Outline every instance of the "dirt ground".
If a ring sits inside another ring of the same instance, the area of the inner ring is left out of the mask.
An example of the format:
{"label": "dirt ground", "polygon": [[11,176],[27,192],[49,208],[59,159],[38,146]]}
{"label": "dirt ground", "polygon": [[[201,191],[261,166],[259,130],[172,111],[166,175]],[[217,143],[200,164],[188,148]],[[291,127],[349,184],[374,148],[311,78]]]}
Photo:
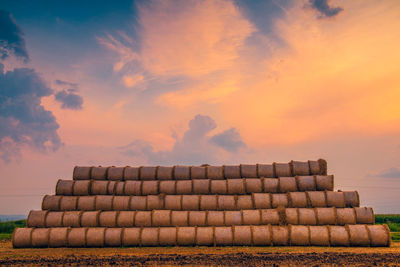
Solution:
{"label": "dirt ground", "polygon": [[394,243],[388,248],[362,248],[334,247],[149,247],[127,248],[77,248],[13,249],[10,241],[1,241],[0,246],[0,266],[16,266],[25,264],[32,266],[44,266],[57,265],[80,266],[84,265],[93,266],[99,265],[106,266],[114,265],[135,266],[172,266],[176,265],[225,266],[293,266],[303,265],[312,266],[330,265],[365,266],[400,266],[400,243]]}

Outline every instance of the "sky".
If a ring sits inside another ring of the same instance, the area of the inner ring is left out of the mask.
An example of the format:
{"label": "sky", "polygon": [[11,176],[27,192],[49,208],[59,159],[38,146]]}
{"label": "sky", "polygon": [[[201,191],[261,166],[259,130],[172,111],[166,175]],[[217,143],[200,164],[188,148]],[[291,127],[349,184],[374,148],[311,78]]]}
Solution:
{"label": "sky", "polygon": [[335,190],[359,190],[362,206],[372,206],[376,213],[400,213],[400,48],[400,2],[396,0],[270,0],[202,1],[198,0],[100,1],[0,0],[0,214],[27,214],[30,209],[40,209],[43,195],[53,193],[58,179],[71,179],[74,165],[131,166],[151,165],[268,163],[325,158],[328,163],[328,172],[335,175]]}

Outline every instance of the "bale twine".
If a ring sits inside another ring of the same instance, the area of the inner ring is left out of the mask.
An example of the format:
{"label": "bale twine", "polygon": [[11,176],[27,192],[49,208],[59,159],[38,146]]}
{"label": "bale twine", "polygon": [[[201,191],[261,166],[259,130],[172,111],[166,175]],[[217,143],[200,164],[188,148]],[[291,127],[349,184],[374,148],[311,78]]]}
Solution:
{"label": "bale twine", "polygon": [[108,193],[108,187],[109,181],[93,180],[91,184],[91,186],[90,190],[91,194],[96,195],[107,195]]}
{"label": "bale twine", "polygon": [[91,180],[81,180],[83,181],[77,180],[79,181],[75,181],[75,182],[73,185],[73,195],[78,196],[85,196],[90,195],[91,191],[90,193],[91,184]]}
{"label": "bale twine", "polygon": [[162,246],[172,246],[177,244],[177,228],[175,227],[163,227],[159,228],[159,245]]}
{"label": "bale twine", "polygon": [[329,246],[330,244],[329,234],[328,227],[326,226],[311,226],[309,227],[310,235],[310,245],[315,246]]}
{"label": "bale twine", "polygon": [[142,168],[141,166],[139,172],[140,176],[140,180],[155,180],[156,178],[157,167],[153,166],[143,166]]}
{"label": "bale twine", "polygon": [[217,210],[218,208],[218,196],[216,195],[200,195],[200,210]]}
{"label": "bale twine", "polygon": [[122,242],[122,229],[120,228],[107,228],[105,231],[105,239],[104,246],[113,247],[120,247]]}
{"label": "bale twine", "polygon": [[177,227],[177,244],[180,245],[190,246],[195,244],[196,234],[196,228],[194,227]]}
{"label": "bale twine", "polygon": [[117,181],[109,181],[107,188],[107,194],[112,195],[114,195],[116,190]]}
{"label": "bale twine", "polygon": [[306,193],[304,192],[290,192],[287,194],[288,198],[288,205],[289,207],[293,207],[304,208],[308,206],[308,202]]}
{"label": "bale twine", "polygon": [[126,183],[122,181],[117,181],[115,186],[114,189],[114,194],[117,195],[124,195],[125,193],[125,187]]}
{"label": "bale twine", "polygon": [[272,243],[272,234],[271,225],[259,225],[261,226],[256,225],[251,227],[253,240],[253,245],[258,246],[264,246],[271,245]]}
{"label": "bale twine", "polygon": [[78,197],[77,204],[77,208],[78,210],[87,211],[96,210],[96,196],[80,196],[82,197]]}
{"label": "bale twine", "polygon": [[[225,205],[223,209],[224,210],[235,210],[235,209],[239,210],[250,209],[254,209],[254,205],[252,195],[238,195],[237,198],[236,205],[233,205],[236,203],[234,203],[235,198],[234,196],[230,196],[226,199],[231,199],[231,201],[227,203],[230,205]],[[224,196],[219,196],[219,201],[222,197],[226,197]]]}
{"label": "bale twine", "polygon": [[278,225],[280,221],[280,217],[278,211],[275,209],[262,209],[261,212],[261,224],[264,225],[272,224],[273,225]]}
{"label": "bale twine", "polygon": [[333,207],[342,208],[346,207],[346,201],[345,196],[343,192],[340,192],[326,191],[327,206],[329,207]]}
{"label": "bale twine", "polygon": [[35,228],[32,230],[31,241],[31,246],[37,248],[39,248],[48,247],[49,239],[49,235],[50,229],[48,228]]}
{"label": "bale twine", "polygon": [[75,166],[73,172],[73,180],[89,180],[91,177],[91,171],[92,167],[82,166]]}
{"label": "bale twine", "polygon": [[191,167],[191,168],[188,166],[175,166],[174,169],[174,176],[175,180],[187,180],[191,178],[194,179],[202,179],[206,178],[205,173],[205,168],[201,167]]}
{"label": "bale twine", "polygon": [[242,212],[240,211],[222,211],[224,212],[225,222],[225,226],[242,225]]}
{"label": "bale twine", "polygon": [[288,207],[288,198],[287,194],[271,194],[272,198],[272,207],[275,208],[276,208],[280,206],[284,207]]}
{"label": "bale twine", "polygon": [[257,177],[273,178],[275,177],[274,173],[274,169],[272,164],[257,164]]}
{"label": "bale twine", "polygon": [[64,214],[63,219],[62,226],[67,227],[81,227],[81,217],[83,212],[81,211],[65,211]]}
{"label": "bale twine", "polygon": [[116,197],[112,196],[98,195],[95,200],[95,210],[112,210],[113,203],[113,199],[118,197]]}
{"label": "bale twine", "polygon": [[227,181],[226,179],[227,185],[227,190],[228,194],[244,194],[246,193],[245,186],[245,179],[228,179]]}
{"label": "bale twine", "polygon": [[160,181],[159,186],[159,192],[163,194],[171,195],[172,194],[176,194],[176,181],[173,180],[169,181],[165,180],[167,181]]}
{"label": "bale twine", "polygon": [[329,232],[330,242],[331,246],[349,246],[350,244],[349,234],[347,228],[343,226],[327,226],[329,230]]}
{"label": "bale twine", "polygon": [[227,194],[227,180],[211,180],[211,193],[214,194]]}
{"label": "bale twine", "polygon": [[67,198],[65,197],[61,198],[60,203],[60,210],[64,211],[71,210],[76,210],[78,206],[78,198],[80,198],[75,196],[71,196]]}
{"label": "bale twine", "polygon": [[279,186],[279,192],[284,193],[289,192],[293,192],[298,191],[297,187],[296,178],[294,177],[280,177],[278,182]]}
{"label": "bale twine", "polygon": [[73,190],[74,182],[76,181],[72,180],[63,180],[59,179],[56,185],[56,195],[73,195]]}
{"label": "bale twine", "polygon": [[141,242],[140,241],[140,236],[141,228],[135,227],[131,227],[133,228],[123,228],[122,235],[122,246],[128,247],[129,246],[140,246]]}
{"label": "bale twine", "polygon": [[391,243],[390,230],[386,224],[384,225],[366,225],[371,241],[370,245],[374,247],[379,246],[390,246]]}
{"label": "bale twine", "polygon": [[334,176],[332,175],[315,175],[316,186],[316,190],[322,191],[326,190],[329,191],[333,191],[334,187]]}
{"label": "bale twine", "polygon": [[27,222],[27,227],[46,227],[46,217],[49,211],[47,210],[31,210],[28,215]]}
{"label": "bale twine", "polygon": [[192,188],[192,180],[178,180],[180,181],[176,181],[176,194],[180,194],[185,195],[183,194],[188,194],[188,195],[193,193]]}
{"label": "bale twine", "polygon": [[261,211],[256,209],[257,210],[253,210],[252,209],[248,210],[242,210],[243,221],[243,225],[257,225],[261,224]]}
{"label": "bale twine", "polygon": [[233,245],[245,246],[249,246],[252,245],[252,235],[251,226],[233,226]]}
{"label": "bale twine", "polygon": [[314,176],[297,176],[296,178],[298,190],[301,191],[315,191],[317,188],[316,181]]}
{"label": "bale twine", "polygon": [[358,208],[354,208],[356,215],[357,224],[374,224],[375,222],[373,209],[369,207],[356,207]]}
{"label": "bale twine", "polygon": [[311,245],[310,244],[310,231],[308,226],[304,225],[289,225],[290,241],[290,245],[305,246]]}
{"label": "bale twine", "polygon": [[207,212],[205,211],[190,211],[189,214],[189,223],[188,221],[189,226],[206,226],[207,224]]}
{"label": "bale twine", "polygon": [[81,218],[80,223],[82,227],[98,227],[99,225],[99,219],[100,211],[86,211],[81,214]]}
{"label": "bale twine", "polygon": [[114,197],[113,202],[113,210],[117,210],[119,211],[126,210],[130,210],[129,203],[130,205],[130,196],[116,196],[118,197]]}
{"label": "bale twine", "polygon": [[274,167],[275,175],[275,177],[288,177],[292,176],[290,165],[289,163],[273,163]]}
{"label": "bale twine", "polygon": [[252,195],[254,204],[254,208],[259,209],[268,209],[272,207],[271,194],[257,193],[253,193]]}
{"label": "bale twine", "polygon": [[159,192],[159,188],[158,184],[160,182],[156,180],[148,181],[147,180],[142,182],[142,195],[157,195]]}
{"label": "bale twine", "polygon": [[298,208],[299,218],[299,224],[302,225],[316,225],[317,223],[317,215],[315,209],[311,208],[300,208],[299,210]]}
{"label": "bale twine", "polygon": [[164,199],[165,201],[165,209],[174,210],[182,210],[182,195],[166,195]]}
{"label": "bale twine", "polygon": [[49,242],[48,243],[49,247],[66,247],[68,243],[68,238],[67,240],[69,228],[64,227],[60,228],[62,227],[58,228],[50,228],[49,238]]}
{"label": "bale twine", "polygon": [[182,198],[182,210],[199,210],[200,206],[200,199],[199,195],[183,195]]}
{"label": "bale twine", "polygon": [[153,210],[152,213],[152,226],[157,226],[155,227],[162,226],[171,226],[171,210]]}
{"label": "bale twine", "polygon": [[260,178],[251,179],[251,178],[249,179],[245,179],[245,185],[246,193],[250,194],[253,193],[260,193],[264,192],[263,187],[263,179],[258,179]]}
{"label": "bale twine", "polygon": [[240,166],[238,165],[224,165],[224,175],[225,179],[240,178],[241,178],[241,173]]}
{"label": "bale twine", "polygon": [[342,191],[344,194],[345,195],[346,207],[358,207],[360,206],[360,202],[359,195],[357,191]]}
{"label": "bale twine", "polygon": [[211,180],[209,179],[195,179],[197,180],[192,180],[193,188],[193,194],[200,194],[198,195],[205,194],[210,194],[211,190]]}
{"label": "bale twine", "polygon": [[290,163],[293,171],[293,175],[304,176],[309,175],[310,173],[310,168],[308,162],[292,161]]}
{"label": "bale twine", "polygon": [[99,226],[104,227],[117,227],[117,218],[118,212],[116,211],[104,211],[99,213]]}
{"label": "bale twine", "polygon": [[223,226],[225,225],[224,216],[224,212],[222,211],[207,211],[207,225],[212,226]]}
{"label": "bale twine", "polygon": [[210,246],[214,244],[214,227],[197,227],[196,230],[196,245],[201,246]]}
{"label": "bale twine", "polygon": [[173,211],[175,210],[171,211],[171,225],[174,226],[188,226],[188,222],[189,212],[187,211]]}
{"label": "bale twine", "polygon": [[25,248],[32,247],[31,240],[32,232],[34,228],[15,228],[12,238],[13,249],[14,248]]}
{"label": "bale twine", "polygon": [[124,174],[123,176],[125,181],[132,180],[138,180],[140,179],[139,172],[140,168],[138,167],[125,167],[124,170]]}
{"label": "bale twine", "polygon": [[131,210],[146,210],[146,203],[147,197],[145,196],[132,196],[130,199],[130,201],[129,206]]}
{"label": "bale twine", "polygon": [[337,219],[337,223],[338,225],[355,224],[357,223],[356,216],[356,212],[355,214],[354,208],[338,208],[337,210],[336,208]]}
{"label": "bale twine", "polygon": [[135,226],[140,227],[150,227],[152,224],[152,211],[136,211],[135,218]]}
{"label": "bale twine", "polygon": [[215,227],[214,230],[214,236],[215,244],[221,246],[231,246],[233,243],[233,236],[232,227]]}
{"label": "bale twine", "polygon": [[86,233],[86,246],[89,247],[104,247],[105,241],[105,228],[88,228],[87,232]]}
{"label": "bale twine", "polygon": [[47,228],[52,227],[62,227],[63,225],[63,220],[64,212],[60,211],[58,212],[49,212],[46,217],[46,226]]}
{"label": "bale twine", "polygon": [[85,247],[86,245],[86,234],[87,228],[71,228],[68,233],[67,242],[68,240],[68,247]]}
{"label": "bale twine", "polygon": [[106,180],[107,178],[107,173],[108,167],[104,167],[98,166],[100,167],[93,167],[91,171],[91,179],[96,180]]}
{"label": "bale twine", "polygon": [[263,180],[263,184],[264,192],[269,193],[277,193],[279,189],[278,186],[278,182],[279,180],[275,178],[264,178]]}
{"label": "bale twine", "polygon": [[319,225],[336,225],[338,220],[337,219],[337,215],[336,208],[316,208],[317,221]]}
{"label": "bale twine", "polygon": [[132,227],[136,225],[134,223],[135,211],[121,211],[118,213],[117,220],[117,226],[120,227]]}
{"label": "bale twine", "polygon": [[370,242],[369,233],[367,229],[366,225],[348,225],[344,226],[348,229],[349,234],[350,244],[353,246],[370,246]]}
{"label": "bale twine", "polygon": [[327,207],[327,201],[325,192],[317,191],[307,191],[306,194],[311,207]]}
{"label": "bale twine", "polygon": [[172,180],[173,178],[173,167],[169,167],[159,166],[157,169],[157,173],[156,175],[158,180]]}
{"label": "bale twine", "polygon": [[282,245],[288,245],[289,243],[289,232],[288,227],[284,226],[271,226],[272,231],[272,241],[273,245]]}
{"label": "bale twine", "polygon": [[206,168],[206,172],[207,178],[212,179],[220,180],[224,179],[224,175],[223,168],[222,166],[207,166]]}
{"label": "bale twine", "polygon": [[142,181],[127,181],[123,183],[125,183],[124,190],[124,195],[141,195],[141,187]]}
{"label": "bale twine", "polygon": [[124,167],[110,167],[108,170],[107,175],[107,179],[110,180],[124,180]]}
{"label": "bale twine", "polygon": [[42,210],[47,210],[56,211],[60,210],[60,202],[62,198],[69,198],[71,197],[67,197],[52,195],[46,195],[43,197],[42,204]]}
{"label": "bale twine", "polygon": [[147,202],[146,210],[160,209],[164,209],[164,198],[160,195],[150,195],[146,196]]}
{"label": "bale twine", "polygon": [[[297,208],[286,208],[281,214],[281,215],[277,224],[292,224],[296,225],[299,224],[299,212]],[[278,215],[280,214],[277,211]]]}
{"label": "bale twine", "polygon": [[240,165],[240,169],[241,177],[244,178],[256,178],[258,177],[257,170],[257,165],[242,164]]}

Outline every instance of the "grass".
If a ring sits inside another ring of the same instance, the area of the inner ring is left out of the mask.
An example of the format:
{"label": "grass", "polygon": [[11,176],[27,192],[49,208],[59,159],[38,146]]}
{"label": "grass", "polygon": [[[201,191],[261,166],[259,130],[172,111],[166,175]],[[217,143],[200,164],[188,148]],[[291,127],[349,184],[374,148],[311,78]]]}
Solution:
{"label": "grass", "polygon": [[26,225],[26,220],[20,220],[16,221],[12,221],[4,222],[0,222],[0,241],[3,240],[11,240],[14,229],[20,227],[25,227]]}

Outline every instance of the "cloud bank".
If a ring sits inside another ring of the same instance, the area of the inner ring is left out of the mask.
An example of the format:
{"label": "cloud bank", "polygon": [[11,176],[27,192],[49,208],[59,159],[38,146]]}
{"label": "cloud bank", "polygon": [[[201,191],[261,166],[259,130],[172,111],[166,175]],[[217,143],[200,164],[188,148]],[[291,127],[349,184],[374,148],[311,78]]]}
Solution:
{"label": "cloud bank", "polygon": [[320,14],[321,18],[324,17],[333,17],[337,15],[344,10],[340,7],[333,7],[329,5],[329,0],[309,0],[309,2],[311,5],[311,7],[318,11]]}
{"label": "cloud bank", "polygon": [[83,99],[80,95],[76,94],[74,89],[67,89],[69,90],[64,90],[60,91],[55,94],[55,100],[61,103],[61,107],[64,109],[70,109],[77,110],[82,109]]}

